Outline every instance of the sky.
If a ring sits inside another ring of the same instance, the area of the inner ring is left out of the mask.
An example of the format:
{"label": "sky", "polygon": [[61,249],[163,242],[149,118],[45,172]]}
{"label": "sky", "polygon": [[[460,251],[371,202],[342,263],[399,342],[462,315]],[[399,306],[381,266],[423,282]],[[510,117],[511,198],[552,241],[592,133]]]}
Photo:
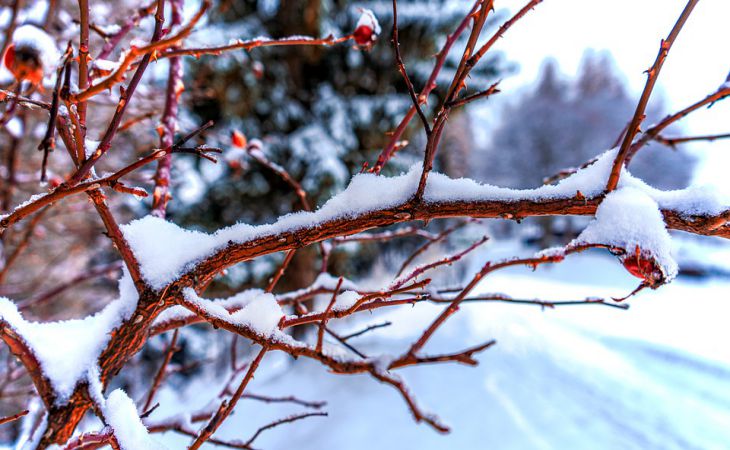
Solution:
{"label": "sky", "polygon": [[[519,72],[504,79],[501,88],[504,96],[536,80],[541,65],[548,56],[556,59],[564,73],[569,76],[575,75],[585,50],[609,51],[626,80],[638,99],[646,81],[644,71],[650,67],[656,57],[661,39],[668,34],[687,2],[683,0],[545,0],[506,33],[494,48],[505,52],[508,59],[519,64]],[[698,3],[671,50],[662,70],[655,92],[662,94],[670,112],[681,109],[715,91],[724,81],[730,71],[730,25],[730,3],[726,0],[703,0]],[[721,192],[730,195],[730,187],[726,182],[726,168],[730,162],[730,140],[692,145],[692,150],[702,158],[695,177],[695,183],[716,185]],[[707,110],[698,111],[684,120],[685,135],[730,133],[730,99]],[[497,0],[494,7],[516,11],[525,4],[525,0]]]}

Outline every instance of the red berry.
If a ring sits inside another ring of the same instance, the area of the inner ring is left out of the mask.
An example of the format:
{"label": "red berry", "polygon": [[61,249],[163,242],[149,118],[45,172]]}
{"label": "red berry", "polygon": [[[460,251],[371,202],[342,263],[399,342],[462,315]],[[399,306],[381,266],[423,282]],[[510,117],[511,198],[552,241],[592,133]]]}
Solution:
{"label": "red berry", "polygon": [[245,135],[237,130],[233,130],[231,136],[231,138],[233,145],[239,148],[245,148],[247,145],[247,139]]}
{"label": "red berry", "polygon": [[7,47],[7,48],[3,57],[3,62],[6,68],[10,70],[12,70],[14,66],[15,56],[15,46],[16,45],[12,44]]}
{"label": "red berry", "polygon": [[363,46],[370,44],[373,40],[373,31],[372,27],[365,25],[359,25],[355,30],[353,34],[354,39],[357,44]]}
{"label": "red berry", "polygon": [[17,81],[28,81],[34,85],[40,85],[43,77],[43,65],[40,53],[36,48],[29,46],[21,46],[17,48],[15,44],[11,44],[6,50],[3,56],[3,63],[8,70],[12,73]]}
{"label": "red berry", "polygon": [[637,252],[637,253],[626,257],[621,260],[623,265],[629,273],[638,278],[651,282],[656,281],[657,276],[660,271],[653,260],[650,258],[642,258],[641,254]]}
{"label": "red berry", "polygon": [[56,175],[52,175],[54,176],[51,176],[48,182],[49,187],[53,189],[57,188],[59,186],[63,183],[63,179]]}

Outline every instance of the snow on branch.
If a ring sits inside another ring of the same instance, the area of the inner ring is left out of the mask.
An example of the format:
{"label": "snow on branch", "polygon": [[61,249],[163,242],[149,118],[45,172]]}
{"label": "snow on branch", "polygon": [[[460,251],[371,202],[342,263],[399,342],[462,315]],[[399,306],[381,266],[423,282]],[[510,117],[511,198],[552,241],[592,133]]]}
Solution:
{"label": "snow on branch", "polygon": [[[182,305],[204,318],[214,317],[215,319],[224,321],[234,326],[247,328],[254,333],[265,338],[270,338],[277,334],[279,324],[285,315],[272,294],[260,292],[259,295],[245,295],[246,301],[242,302],[238,301],[238,309],[231,313],[218,302],[203,299],[198,296],[194,289],[186,288],[183,292],[183,298]],[[247,290],[247,294],[252,292]]]}
{"label": "snow on branch", "polygon": [[602,244],[622,251],[627,254],[624,258],[624,263],[628,265],[633,258],[648,262],[645,264],[637,263],[640,276],[652,285],[665,283],[672,280],[677,275],[678,267],[671,254],[671,240],[657,203],[649,195],[634,187],[624,187],[608,194],[597,209],[595,218],[570,245]]}
{"label": "snow on branch", "polygon": [[165,447],[153,439],[137,413],[136,406],[133,400],[121,389],[117,389],[110,393],[103,407],[103,416],[107,423],[112,429],[114,437],[118,444],[121,450],[165,450]]}
{"label": "snow on branch", "polygon": [[[542,1],[530,0],[486,40],[482,34],[495,8],[492,0],[476,0],[469,10],[459,5],[458,25],[443,43],[425,85],[416,91],[400,52],[397,0],[392,2],[394,56],[411,100],[410,108],[386,142],[371,172],[354,176],[346,188],[315,209],[297,173],[260,152],[267,135],[246,145],[241,134],[237,144],[294,190],[305,211],[286,214],[266,224],[239,223],[210,234],[186,229],[164,219],[172,175],[171,154],[189,153],[214,162],[219,149],[184,143],[212,130],[212,121],[172,143],[181,119],[188,116],[182,95],[186,88],[180,58],[275,46],[325,46],[354,41],[354,51],[371,51],[381,30],[374,12],[362,9],[354,29],[340,36],[263,37],[195,48],[183,45],[203,19],[212,2],[203,0],[196,12],[185,16],[183,0],[157,0],[138,7],[114,27],[94,24],[88,0],[78,1],[78,21],[67,30],[48,31],[68,22],[62,3],[49,1],[45,26],[22,25],[27,10],[16,0],[5,35],[3,63],[13,76],[13,89],[0,90],[0,104],[7,103],[2,120],[15,143],[36,139],[25,123],[33,111],[17,110],[16,105],[36,108],[46,130],[40,147],[50,153],[58,133],[68,153],[68,173],[59,172],[50,188],[11,209],[20,182],[14,166],[0,172],[3,180],[0,226],[4,246],[11,226],[33,215],[19,244],[0,273],[3,279],[20,253],[24,251],[51,205],[77,194],[87,194],[104,226],[104,232],[126,266],[116,299],[84,318],[53,322],[30,322],[11,299],[0,297],[0,337],[23,365],[47,410],[28,447],[43,448],[66,444],[68,449],[95,448],[107,445],[124,450],[162,449],[151,433],[173,431],[192,438],[191,450],[207,444],[249,449],[264,430],[325,412],[311,412],[286,417],[260,427],[248,441],[224,441],[213,435],[242,398],[257,398],[246,391],[260,363],[271,350],[306,358],[341,374],[365,374],[398,390],[415,419],[445,433],[449,428],[419,404],[397,369],[436,363],[478,364],[477,355],[494,345],[492,339],[459,351],[433,354],[425,351],[434,336],[465,302],[496,301],[553,307],[559,305],[596,304],[625,309],[624,304],[591,297],[581,300],[551,301],[474,293],[481,280],[496,271],[515,266],[533,267],[560,262],[567,256],[593,247],[613,252],[629,272],[642,280],[639,289],[659,286],[677,276],[677,265],[670,252],[670,229],[730,239],[730,200],[702,185],[675,191],[661,191],[632,176],[626,167],[634,154],[652,139],[667,143],[728,137],[720,135],[670,139],[660,133],[686,115],[730,95],[727,82],[714,93],[659,122],[637,138],[650,95],[670,47],[697,1],[691,0],[661,47],[620,148],[607,151],[556,183],[531,189],[508,189],[432,172],[451,110],[498,92],[497,85],[472,93],[467,85],[472,70],[505,34]],[[459,262],[488,240],[485,236],[456,252],[406,270],[415,258],[453,237],[455,230],[477,218],[520,219],[548,215],[596,216],[569,246],[545,250],[534,255],[486,262],[456,290],[440,290],[428,275],[435,268]],[[202,411],[152,420],[154,395],[164,382],[183,326],[205,322],[232,335],[230,376],[217,401]],[[394,354],[370,355],[348,340],[391,323],[373,325],[352,334],[339,333],[337,321],[382,308],[415,304],[426,301],[444,307],[406,349]],[[329,250],[346,242],[379,242],[407,236],[425,238],[427,242],[406,259],[387,287],[368,289],[329,270]],[[147,343],[149,338],[173,329],[173,334],[140,409],[122,389],[104,394],[114,378]],[[226,298],[206,299],[205,292],[212,279],[237,263],[284,251],[288,252],[265,291],[254,287]],[[120,179],[156,161],[160,164],[154,180],[153,213],[120,227],[101,188],[144,198],[146,190],[125,186]],[[96,176],[96,163],[107,153],[124,154],[117,135],[148,118],[160,118],[160,148],[131,163],[111,160],[112,174]],[[417,114],[427,135],[422,163],[397,176],[380,176],[381,169],[394,156],[409,123]],[[309,287],[274,293],[293,266],[294,251],[312,244],[321,244],[320,274]],[[154,105],[126,113],[129,105],[139,103],[138,86],[152,105],[160,74],[144,75],[152,60],[170,58],[162,113]],[[436,234],[411,225],[390,232],[382,229],[395,224],[453,217],[467,219]],[[28,296],[25,305],[42,306],[60,292],[94,276],[93,269],[45,294]],[[144,19],[154,15],[152,36],[144,42],[135,37],[126,47],[122,44]],[[246,363],[238,364],[235,342],[240,336],[260,347]],[[447,86],[438,86],[439,75],[458,40],[455,72]],[[104,423],[102,428],[81,435],[77,427],[90,410]],[[316,341],[297,338],[290,330],[304,325],[317,330]],[[92,61],[90,30],[105,40]],[[429,94],[442,87],[439,104],[426,109]],[[105,121],[101,115],[86,123],[99,106],[113,110]],[[87,139],[87,131],[101,123],[99,143]],[[15,61],[28,49],[32,68]],[[417,12],[402,4],[403,22]],[[56,64],[58,48],[66,48],[63,64]],[[44,85],[56,86],[48,95],[34,90]],[[330,296],[325,309],[316,300],[316,295]],[[9,160],[20,154],[18,145],[12,147]],[[0,419],[2,423],[17,419],[23,413]]]}
{"label": "snow on branch", "polygon": [[[603,194],[603,188],[616,153],[616,149],[603,153],[595,162],[556,184],[521,190],[481,184],[469,179],[452,179],[436,172],[430,176],[422,205],[411,202],[419,181],[420,167],[414,167],[405,175],[386,177],[367,173],[356,175],[346,189],[312,213],[304,211],[287,215],[272,224],[258,225],[238,224],[210,234],[186,230],[155,217],[146,217],[121,227],[140,264],[142,276],[151,287],[158,290],[201,267],[207,277],[230,264],[264,254],[294,248],[337,236],[357,233],[366,229],[412,220],[451,216],[522,218],[534,215],[559,214],[594,214]],[[663,191],[650,187],[625,171],[620,187],[630,187],[646,196],[660,208],[668,227],[690,231],[702,223],[695,219],[724,217],[730,203],[711,189],[696,186],[677,191]],[[706,234],[724,235],[725,229],[705,229]],[[225,253],[227,261],[222,265],[220,261]],[[312,237],[302,237],[310,233]]]}
{"label": "snow on branch", "polygon": [[3,339],[10,334],[23,342],[31,356],[38,362],[41,380],[33,380],[45,387],[47,379],[49,391],[44,397],[44,401],[53,401],[49,406],[64,404],[72,395],[79,383],[89,382],[89,376],[93,376],[99,356],[109,341],[111,331],[132,315],[137,303],[137,294],[129,276],[125,275],[120,281],[120,297],[112,302],[101,311],[86,318],[47,323],[31,322],[24,319],[13,302],[6,298],[0,298],[0,322],[3,328]]}

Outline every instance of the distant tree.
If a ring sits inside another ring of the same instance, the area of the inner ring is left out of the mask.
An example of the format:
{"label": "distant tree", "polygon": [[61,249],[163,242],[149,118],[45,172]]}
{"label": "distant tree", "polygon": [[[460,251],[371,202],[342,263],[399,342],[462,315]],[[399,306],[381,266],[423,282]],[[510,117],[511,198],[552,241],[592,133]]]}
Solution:
{"label": "distant tree", "polygon": [[[474,153],[472,176],[495,184],[517,188],[531,188],[539,186],[548,178],[567,168],[578,166],[595,154],[616,145],[635,106],[633,99],[607,53],[586,52],[576,79],[569,79],[560,74],[557,62],[550,59],[545,62],[534,88],[525,92],[513,103],[508,104],[501,113],[501,120],[487,146]],[[662,145],[656,144],[647,148],[632,161],[630,171],[651,185],[664,189],[675,189],[685,187],[692,176],[695,160],[689,153],[681,149],[673,151]],[[540,237],[542,245],[553,244],[558,233],[563,241],[572,238],[573,218],[537,218],[541,231]],[[665,115],[662,100],[658,99],[648,112],[646,123],[651,124]]]}
{"label": "distant tree", "polygon": [[[394,129],[411,102],[398,93],[405,91],[404,80],[395,68],[391,40],[392,0],[378,0],[360,4],[337,0],[304,0],[268,1],[249,0],[225,3],[211,13],[210,33],[223,42],[240,36],[343,35],[354,29],[362,7],[370,8],[384,26],[380,38],[367,52],[353,46],[267,48],[224,58],[209,56],[190,62],[186,74],[190,81],[191,115],[199,121],[214,120],[218,129],[239,130],[249,137],[263,140],[262,150],[270,160],[286,169],[302,186],[314,206],[346,186],[351,173],[359,172],[364,161],[373,162],[387,140],[387,133]],[[253,223],[269,221],[278,215],[302,209],[302,205],[293,191],[276,173],[261,168],[256,161],[236,153],[233,165],[206,177],[206,164],[198,164],[199,171],[186,171],[178,179],[184,189],[191,176],[202,180],[199,195],[191,201],[170,204],[170,215],[185,225],[211,230],[243,220]],[[447,36],[463,18],[473,3],[448,0],[411,0],[399,2],[399,31],[403,57],[411,71],[414,85],[422,88],[430,74],[433,60]],[[454,151],[442,152],[441,168],[451,173],[465,175],[466,156],[461,153],[473,148],[464,111],[455,111],[453,123],[462,124],[458,133],[448,130],[443,145],[454,147]],[[303,287],[312,283],[318,272],[314,251],[297,253],[293,263],[298,275],[283,281],[281,288]],[[490,56],[473,71],[469,83],[475,89],[484,86],[509,68],[498,53]],[[418,153],[425,142],[419,139],[420,125],[414,122],[404,137],[415,134],[413,144],[402,150],[402,157],[386,169],[386,173],[398,173],[418,161]],[[277,265],[273,263],[255,270],[233,270],[225,283],[234,288],[268,278]],[[449,82],[460,60],[455,52],[446,61],[438,81]],[[228,133],[218,134],[223,139],[208,141],[212,145],[229,146]],[[443,92],[435,91],[429,104],[437,105]],[[347,262],[350,275],[359,266],[349,257]],[[455,46],[464,46],[468,35],[464,34]],[[333,263],[346,260],[332,258]]]}
{"label": "distant tree", "polygon": [[[513,103],[508,104],[502,112],[502,118],[487,146],[476,154],[473,175],[497,184],[519,188],[537,187],[547,178],[564,169],[580,165],[596,153],[614,146],[622,133],[635,106],[633,99],[607,53],[587,52],[583,60],[577,78],[569,79],[561,75],[557,63],[553,60],[546,61],[534,88],[524,93]],[[674,189],[686,186],[692,176],[695,160],[689,153],[681,149],[672,151],[661,145],[654,145],[647,148],[632,161],[630,171],[650,184],[663,189]],[[659,98],[647,113],[646,124],[652,124],[666,114]]]}

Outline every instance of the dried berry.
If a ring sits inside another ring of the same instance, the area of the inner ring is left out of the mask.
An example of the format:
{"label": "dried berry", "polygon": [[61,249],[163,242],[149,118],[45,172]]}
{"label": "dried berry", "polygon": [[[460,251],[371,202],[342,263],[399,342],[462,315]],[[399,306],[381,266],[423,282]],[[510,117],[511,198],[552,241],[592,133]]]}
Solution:
{"label": "dried berry", "polygon": [[40,52],[36,49],[30,46],[17,46],[11,43],[8,47],[3,57],[3,63],[7,69],[11,72],[17,81],[28,81],[34,85],[38,85],[41,81],[43,77],[43,66],[40,57]]}
{"label": "dried berry", "polygon": [[641,249],[637,246],[633,254],[628,254],[621,259],[622,264],[630,274],[645,281],[650,285],[654,285],[659,283],[663,280],[663,275],[661,270],[654,259],[649,256],[643,255]]}
{"label": "dried berry", "polygon": [[247,145],[247,140],[246,136],[242,133],[236,130],[233,130],[231,136],[231,140],[233,145],[239,148],[245,148]]}

